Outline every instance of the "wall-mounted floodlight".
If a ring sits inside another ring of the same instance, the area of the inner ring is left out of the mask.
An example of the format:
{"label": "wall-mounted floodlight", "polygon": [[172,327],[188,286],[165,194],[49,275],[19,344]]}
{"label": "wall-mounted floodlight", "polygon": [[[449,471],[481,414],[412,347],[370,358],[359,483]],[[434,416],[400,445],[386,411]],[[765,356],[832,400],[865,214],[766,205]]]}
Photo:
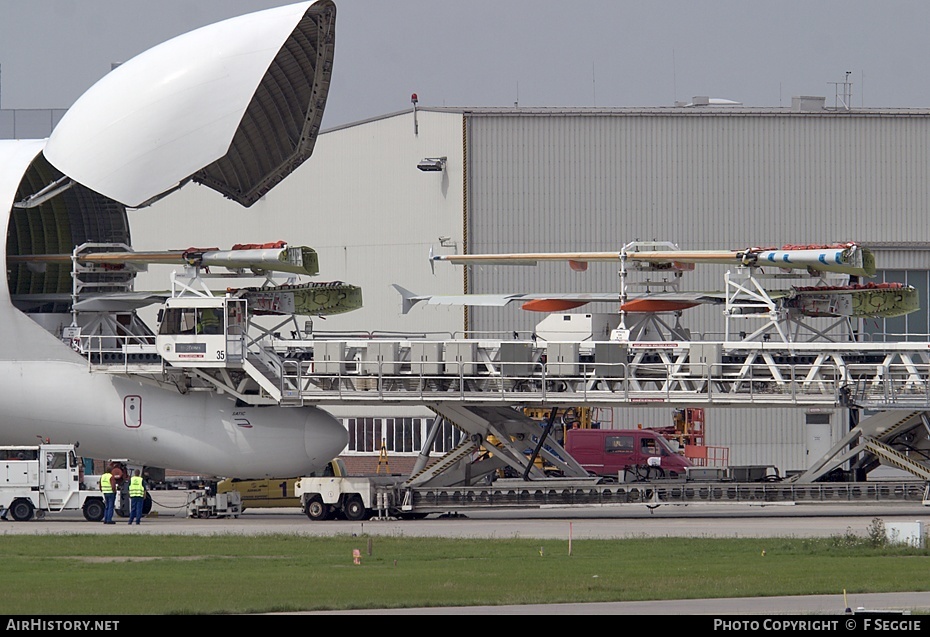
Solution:
{"label": "wall-mounted floodlight", "polygon": [[444,157],[432,158],[423,158],[417,165],[418,169],[425,172],[443,172],[447,157],[443,156]]}

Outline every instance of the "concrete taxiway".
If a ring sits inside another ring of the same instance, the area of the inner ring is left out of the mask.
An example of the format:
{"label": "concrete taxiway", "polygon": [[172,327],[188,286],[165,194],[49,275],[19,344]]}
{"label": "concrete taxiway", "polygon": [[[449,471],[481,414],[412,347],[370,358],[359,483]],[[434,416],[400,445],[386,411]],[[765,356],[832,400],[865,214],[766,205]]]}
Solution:
{"label": "concrete taxiway", "polygon": [[430,517],[422,520],[372,519],[361,522],[342,520],[312,522],[296,508],[248,509],[237,518],[190,518],[187,514],[188,491],[152,491],[153,511],[140,525],[129,528],[119,516],[116,525],[109,526],[85,521],[79,512],[48,513],[44,519],[25,522],[0,522],[0,534],[43,533],[147,533],[196,535],[281,533],[314,536],[366,534],[375,536],[586,539],[646,537],[824,537],[848,535],[867,537],[876,518],[885,524],[920,521],[930,525],[930,507],[915,503],[826,504],[772,505],[715,504],[668,505],[652,508],[642,505],[618,505],[599,507],[474,511],[458,517]]}

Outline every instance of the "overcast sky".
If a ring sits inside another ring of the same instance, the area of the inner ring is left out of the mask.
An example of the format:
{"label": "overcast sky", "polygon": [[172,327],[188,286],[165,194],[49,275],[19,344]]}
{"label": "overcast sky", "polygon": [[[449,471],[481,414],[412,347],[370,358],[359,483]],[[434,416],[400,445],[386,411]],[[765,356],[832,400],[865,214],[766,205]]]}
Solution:
{"label": "overcast sky", "polygon": [[[410,93],[418,93],[420,106],[603,106],[669,106],[697,95],[735,100],[750,106],[789,106],[793,95],[818,95],[835,104],[836,86],[850,75],[853,106],[930,107],[930,82],[923,67],[930,53],[927,31],[930,20],[930,2],[919,0],[637,0],[337,0],[336,51],[333,78],[323,124],[325,128],[410,108]],[[290,2],[263,0],[0,0],[0,108],[67,108],[112,66],[179,34],[216,21]]]}

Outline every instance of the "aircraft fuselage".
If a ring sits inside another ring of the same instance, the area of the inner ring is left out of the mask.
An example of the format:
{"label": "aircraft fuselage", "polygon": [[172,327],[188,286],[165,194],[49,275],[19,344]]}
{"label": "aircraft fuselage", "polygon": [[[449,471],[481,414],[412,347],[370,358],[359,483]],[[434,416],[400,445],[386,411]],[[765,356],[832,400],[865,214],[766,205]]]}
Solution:
{"label": "aircraft fuselage", "polygon": [[96,458],[128,457],[146,464],[221,476],[246,476],[253,477],[302,475],[320,468],[343,450],[347,436],[345,428],[328,413],[315,407],[237,406],[234,398],[206,391],[183,394],[123,377],[90,373],[84,364],[61,361],[1,361],[0,366],[0,403],[3,407],[0,419],[0,440],[4,444],[35,444],[38,438],[61,442],[80,442],[79,454]]}

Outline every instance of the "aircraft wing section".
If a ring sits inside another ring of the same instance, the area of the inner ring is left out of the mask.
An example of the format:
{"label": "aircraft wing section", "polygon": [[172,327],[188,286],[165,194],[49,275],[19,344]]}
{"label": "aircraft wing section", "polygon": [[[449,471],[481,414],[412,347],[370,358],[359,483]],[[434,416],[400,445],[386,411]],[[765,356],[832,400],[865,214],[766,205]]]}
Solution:
{"label": "aircraft wing section", "polygon": [[428,305],[449,306],[486,306],[501,307],[527,296],[520,294],[473,294],[451,295],[418,295],[396,284],[392,286],[401,294],[403,301],[402,311],[405,315],[416,303],[424,303]]}
{"label": "aircraft wing section", "polygon": [[[319,274],[319,261],[317,251],[305,246],[290,246],[283,241],[270,244],[238,244],[228,251],[215,248],[191,248],[174,251],[129,251],[87,252],[79,254],[77,258],[80,262],[102,264],[117,267],[126,264],[185,264],[203,267],[222,267],[231,271],[250,270],[255,273],[282,272],[311,276]],[[27,254],[7,257],[10,263],[44,264],[49,263],[71,263],[71,254]]]}
{"label": "aircraft wing section", "polygon": [[[886,318],[906,315],[919,308],[918,294],[915,287],[892,283],[826,287],[799,287],[766,291],[768,297],[803,315],[811,317],[829,317]],[[514,302],[521,302],[524,310],[542,312],[556,312],[569,310],[594,302],[621,303],[619,293],[524,293],[502,294],[417,295],[395,284],[403,299],[403,313],[407,313],[416,304],[422,302],[428,305],[501,307]],[[722,305],[727,303],[727,293],[723,291],[666,291],[629,295],[618,309],[630,313],[650,313],[680,311],[703,304]]]}
{"label": "aircraft wing section", "polygon": [[535,266],[541,261],[549,261],[568,262],[575,269],[585,270],[584,264],[597,261],[620,261],[620,252],[563,252],[561,253],[511,253],[489,254],[443,255],[430,255],[431,261],[443,261],[459,265],[498,265],[521,266]]}
{"label": "aircraft wing section", "polygon": [[803,246],[786,245],[781,248],[750,248],[743,250],[682,250],[590,252],[531,253],[468,254],[464,255],[430,255],[431,261],[442,261],[462,265],[535,265],[543,261],[556,261],[567,262],[574,270],[584,270],[588,262],[618,261],[625,259],[629,262],[651,263],[681,270],[693,268],[693,264],[703,263],[755,267],[769,266],[785,270],[810,270],[871,277],[876,273],[874,254],[869,250],[855,242],[829,245]]}
{"label": "aircraft wing section", "polygon": [[627,260],[656,263],[703,263],[760,267],[769,266],[785,270],[799,269],[832,272],[860,276],[871,277],[875,275],[876,269],[874,255],[870,250],[854,243],[817,246],[786,246],[780,249],[770,248],[751,248],[744,250],[721,250],[631,252],[626,255]]}
{"label": "aircraft wing section", "polygon": [[504,306],[514,301],[525,300],[530,295],[518,294],[475,294],[469,295],[429,295],[412,297],[410,300],[414,302],[424,302],[429,305],[466,306],[494,306],[499,307]]}
{"label": "aircraft wing section", "polygon": [[787,301],[787,305],[807,316],[846,316],[860,318],[889,318],[903,316],[919,309],[919,295],[917,289],[912,286],[898,283],[884,283],[848,286],[795,288],[792,295]]}
{"label": "aircraft wing section", "polygon": [[200,28],[151,48],[112,70],[79,98],[65,114],[49,138],[45,154],[50,163],[73,180],[129,207],[140,207],[190,179],[203,184],[248,208],[312,155],[330,84],[334,50],[335,5],[329,0],[293,4],[244,15]]}
{"label": "aircraft wing section", "polygon": [[[421,302],[428,305],[501,307],[514,302],[522,302],[522,309],[530,311],[547,312],[564,311],[595,302],[620,303],[620,294],[615,292],[599,293],[528,293],[494,294],[430,295],[418,295],[394,283],[394,285],[403,298],[403,313],[407,313],[414,305]],[[721,304],[725,302],[724,294],[701,292],[657,292],[629,297],[623,309],[630,312],[656,312],[681,310],[701,304]]]}

